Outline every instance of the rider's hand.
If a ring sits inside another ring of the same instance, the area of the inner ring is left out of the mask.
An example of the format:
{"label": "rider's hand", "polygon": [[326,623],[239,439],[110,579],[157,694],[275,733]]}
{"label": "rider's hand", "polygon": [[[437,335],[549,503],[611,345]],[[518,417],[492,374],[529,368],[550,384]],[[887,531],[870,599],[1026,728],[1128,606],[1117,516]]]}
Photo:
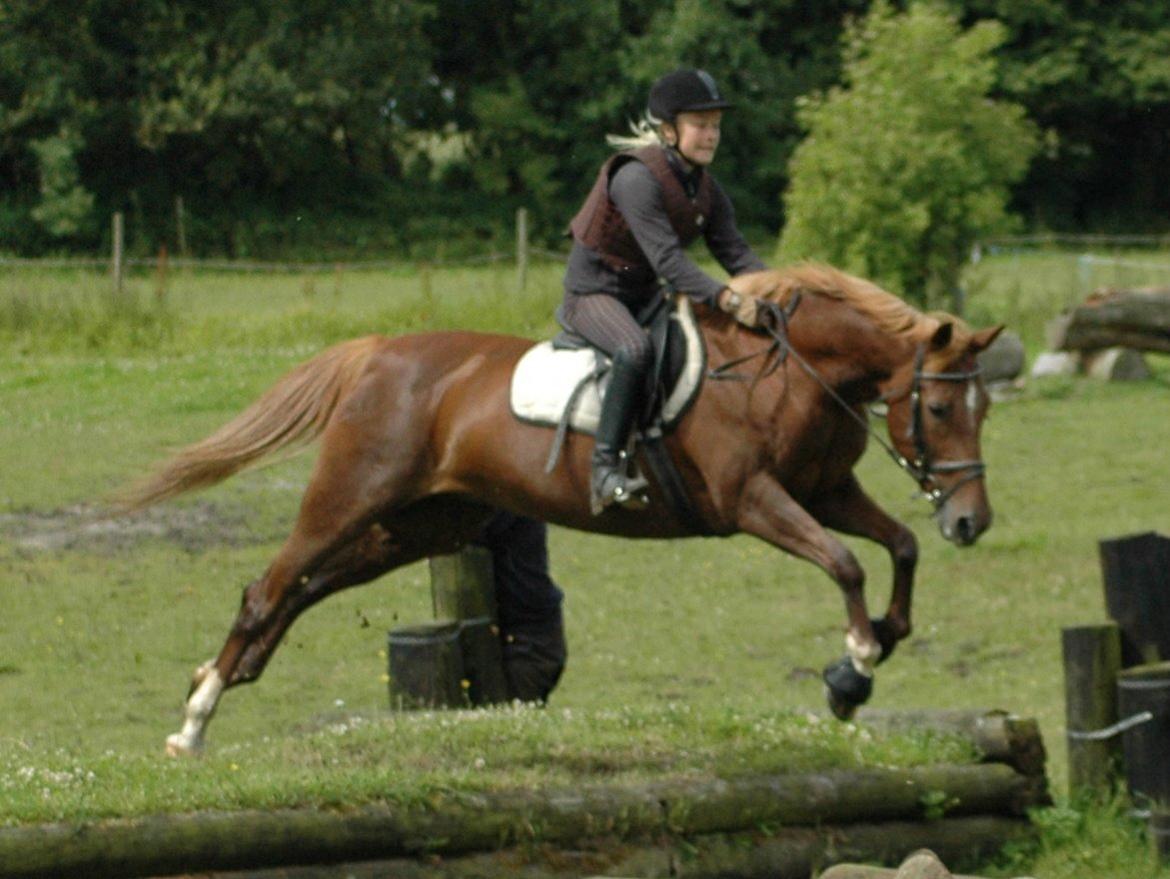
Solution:
{"label": "rider's hand", "polygon": [[737,292],[730,287],[726,287],[717,295],[716,302],[719,309],[733,316],[737,322],[748,328],[755,328],[759,326],[759,300],[755,297]]}

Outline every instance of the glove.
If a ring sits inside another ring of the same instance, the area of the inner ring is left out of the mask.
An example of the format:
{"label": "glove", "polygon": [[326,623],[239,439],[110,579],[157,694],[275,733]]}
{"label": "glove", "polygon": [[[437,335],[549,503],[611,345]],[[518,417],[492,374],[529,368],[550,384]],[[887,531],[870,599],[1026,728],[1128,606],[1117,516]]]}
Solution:
{"label": "glove", "polygon": [[747,328],[757,328],[759,324],[759,300],[755,297],[739,293],[726,286],[717,296],[716,303],[720,310],[733,316],[736,321]]}

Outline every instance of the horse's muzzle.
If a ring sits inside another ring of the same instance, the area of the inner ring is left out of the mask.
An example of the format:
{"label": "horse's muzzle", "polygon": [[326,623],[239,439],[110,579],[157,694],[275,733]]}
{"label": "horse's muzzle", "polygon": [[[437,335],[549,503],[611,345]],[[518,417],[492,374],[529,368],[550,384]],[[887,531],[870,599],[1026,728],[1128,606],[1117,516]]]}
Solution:
{"label": "horse's muzzle", "polygon": [[992,521],[992,513],[989,507],[960,509],[948,502],[939,512],[938,519],[940,530],[944,538],[961,547],[973,545],[989,527]]}

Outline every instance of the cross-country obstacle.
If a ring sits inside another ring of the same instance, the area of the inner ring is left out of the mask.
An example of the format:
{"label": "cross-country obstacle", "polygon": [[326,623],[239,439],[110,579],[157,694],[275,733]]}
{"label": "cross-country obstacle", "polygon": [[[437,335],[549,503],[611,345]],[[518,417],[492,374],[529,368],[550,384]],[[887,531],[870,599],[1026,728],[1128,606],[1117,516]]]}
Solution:
{"label": "cross-country obstacle", "polygon": [[1111,798],[1123,780],[1137,812],[1149,818],[1149,835],[1161,862],[1170,865],[1170,763],[1166,759],[1166,743],[1170,738],[1170,538],[1152,532],[1099,541],[1099,548],[1107,609],[1112,622],[1064,628],[1062,632],[1070,796]]}
{"label": "cross-country obstacle", "polygon": [[1036,722],[999,712],[954,712],[943,714],[860,714],[858,724],[888,729],[913,726],[967,737],[980,757],[968,764],[782,773],[735,778],[680,777],[639,784],[596,784],[563,790],[530,789],[451,793],[409,806],[387,802],[351,808],[204,813],[64,824],[0,828],[0,879],[43,877],[153,876],[247,870],[253,879],[325,876],[306,865],[345,864],[345,875],[414,877],[418,879],[470,876],[582,877],[604,873],[617,876],[730,876],[805,879],[815,871],[846,860],[896,864],[916,849],[929,848],[950,863],[967,863],[1031,832],[1026,810],[1049,802],[1040,736]]}

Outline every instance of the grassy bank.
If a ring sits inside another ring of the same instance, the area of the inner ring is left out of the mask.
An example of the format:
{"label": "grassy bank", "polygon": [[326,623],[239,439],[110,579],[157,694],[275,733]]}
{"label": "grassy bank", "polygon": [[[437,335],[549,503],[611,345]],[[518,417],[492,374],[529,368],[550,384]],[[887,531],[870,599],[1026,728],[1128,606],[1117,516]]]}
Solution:
{"label": "grassy bank", "polygon": [[[210,731],[209,759],[178,765],[161,757],[163,737],[176,729],[190,672],[221,646],[244,585],[264,569],[294,517],[312,455],[253,472],[203,494],[116,524],[92,517],[100,498],[178,444],[200,437],[238,411],[288,368],[330,342],[353,335],[458,326],[547,336],[559,291],[559,266],[536,266],[522,295],[509,268],[265,276],[172,273],[162,293],[149,273],[131,278],[132,305],[112,302],[100,274],[12,271],[0,281],[0,822],[212,806],[350,802],[378,795],[421,796],[440,786],[521,783],[667,771],[742,771],[791,759],[809,765],[939,760],[954,745],[933,740],[868,738],[865,729],[812,723],[806,710],[821,707],[820,665],[840,655],[843,608],[836,589],[821,572],[748,538],[637,543],[554,529],[551,548],[555,575],[564,588],[571,664],[550,710],[386,717],[385,632],[430,617],[425,568],[417,565],[331,599],[296,623],[259,684],[228,693]],[[874,701],[877,707],[1002,707],[1040,718],[1058,794],[1065,778],[1058,630],[1105,618],[1095,541],[1135,531],[1170,530],[1164,436],[1170,361],[1154,357],[1155,382],[1108,387],[1070,379],[1031,384],[1018,398],[995,406],[983,436],[996,523],[976,548],[961,551],[943,542],[908,481],[880,453],[867,455],[860,474],[872,494],[916,531],[922,546],[915,635],[879,673]],[[1041,815],[1043,845],[1001,866],[1001,871],[1056,877],[1157,875],[1138,832],[1119,810],[1082,810],[1064,804]],[[1043,264],[1023,275],[1006,260],[985,262],[970,312],[982,322],[1018,318],[1030,350],[1038,350],[1040,326],[1063,287]],[[851,540],[867,571],[874,608],[884,607],[890,574],[882,551]]]}

